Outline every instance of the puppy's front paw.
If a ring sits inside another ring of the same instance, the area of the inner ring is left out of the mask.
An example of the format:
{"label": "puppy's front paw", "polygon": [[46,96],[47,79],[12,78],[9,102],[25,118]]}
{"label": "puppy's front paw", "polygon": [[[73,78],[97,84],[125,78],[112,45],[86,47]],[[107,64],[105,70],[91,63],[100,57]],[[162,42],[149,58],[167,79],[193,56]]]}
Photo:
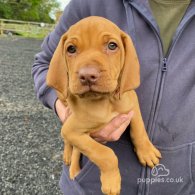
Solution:
{"label": "puppy's front paw", "polygon": [[101,173],[101,176],[102,188],[101,188],[103,193],[107,195],[120,195],[121,183],[121,177],[119,171],[119,170],[115,171],[111,172],[113,173]]}
{"label": "puppy's front paw", "polygon": [[75,164],[76,163],[71,163],[69,171],[70,179],[74,180],[77,175],[79,174],[80,170],[80,166]]}
{"label": "puppy's front paw", "polygon": [[135,147],[135,151],[141,164],[144,166],[146,166],[146,165],[152,168],[156,165],[160,163],[159,162],[160,158],[162,158],[160,151],[148,140],[140,144]]}

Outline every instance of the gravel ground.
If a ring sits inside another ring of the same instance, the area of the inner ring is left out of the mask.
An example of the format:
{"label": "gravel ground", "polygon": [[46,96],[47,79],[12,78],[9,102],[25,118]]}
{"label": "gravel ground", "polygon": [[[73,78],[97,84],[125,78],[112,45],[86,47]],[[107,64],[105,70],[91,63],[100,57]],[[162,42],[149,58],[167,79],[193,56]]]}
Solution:
{"label": "gravel ground", "polygon": [[33,81],[31,75],[31,69],[33,62],[34,54],[40,51],[40,45],[42,41],[33,39],[26,39],[15,37],[4,37],[0,39],[0,195],[61,195],[58,185],[62,164],[62,145],[63,143],[60,137],[60,123],[51,110],[43,107],[36,99],[33,87]]}

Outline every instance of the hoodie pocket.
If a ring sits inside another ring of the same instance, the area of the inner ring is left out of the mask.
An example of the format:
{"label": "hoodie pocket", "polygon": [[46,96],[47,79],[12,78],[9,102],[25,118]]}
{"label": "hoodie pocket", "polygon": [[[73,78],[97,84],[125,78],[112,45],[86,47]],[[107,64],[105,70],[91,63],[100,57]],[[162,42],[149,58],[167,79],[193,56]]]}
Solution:
{"label": "hoodie pocket", "polygon": [[63,193],[63,194],[78,195],[99,195],[103,193],[101,193],[101,189],[100,180],[99,171],[96,165],[90,161],[87,157],[83,156],[82,155],[80,162],[81,166],[81,170],[74,180],[71,180],[69,176],[69,167],[65,165],[63,165],[63,170],[60,181],[59,186],[60,184],[60,188]]}
{"label": "hoodie pocket", "polygon": [[158,147],[161,152],[162,156],[162,159],[160,160],[160,164],[156,166],[152,169],[148,170],[148,176],[150,176],[148,180],[148,191],[150,195],[157,194],[162,195],[166,194],[167,195],[189,195],[194,194],[193,190],[194,186],[195,170],[195,142],[187,144],[186,144],[175,147]]}
{"label": "hoodie pocket", "polygon": [[[94,174],[97,175],[98,175],[98,170],[96,166],[90,161],[85,157],[83,155],[81,165],[82,163],[82,168],[80,172],[75,178],[74,180],[71,180],[69,176],[69,167],[65,165],[63,165],[63,170],[59,184],[61,189],[64,194],[79,195],[87,195],[92,194],[86,187],[81,185],[81,182],[84,181],[86,177],[91,179],[91,183],[90,181],[89,185],[93,184],[91,185],[93,185],[96,183],[97,186],[97,182],[92,181],[94,180]],[[99,190],[101,193],[100,189],[100,185],[98,185]]]}

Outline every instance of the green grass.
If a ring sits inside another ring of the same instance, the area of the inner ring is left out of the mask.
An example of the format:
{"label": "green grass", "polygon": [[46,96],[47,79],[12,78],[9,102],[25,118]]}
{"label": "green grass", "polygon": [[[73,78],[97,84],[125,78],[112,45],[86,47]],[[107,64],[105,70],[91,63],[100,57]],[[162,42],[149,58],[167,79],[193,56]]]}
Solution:
{"label": "green grass", "polygon": [[50,25],[50,26],[41,27],[37,25],[27,24],[20,24],[8,23],[4,23],[3,26],[4,29],[9,29],[7,30],[15,33],[16,33],[16,34],[24,37],[35,38],[41,39],[45,37],[49,32],[51,32],[54,26]]}

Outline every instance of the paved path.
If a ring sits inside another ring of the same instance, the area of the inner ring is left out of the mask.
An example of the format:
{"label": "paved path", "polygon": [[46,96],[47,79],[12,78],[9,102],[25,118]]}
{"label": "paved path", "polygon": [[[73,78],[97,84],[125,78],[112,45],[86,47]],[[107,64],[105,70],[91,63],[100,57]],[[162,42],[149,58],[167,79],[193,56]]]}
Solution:
{"label": "paved path", "polygon": [[0,38],[0,195],[61,195],[58,185],[62,164],[61,156],[62,146],[62,141],[60,137],[60,124],[52,111],[43,107],[37,100],[35,96],[31,74],[31,67],[33,62],[34,54],[40,50],[41,41],[32,39],[25,39],[12,37],[8,38]]}

